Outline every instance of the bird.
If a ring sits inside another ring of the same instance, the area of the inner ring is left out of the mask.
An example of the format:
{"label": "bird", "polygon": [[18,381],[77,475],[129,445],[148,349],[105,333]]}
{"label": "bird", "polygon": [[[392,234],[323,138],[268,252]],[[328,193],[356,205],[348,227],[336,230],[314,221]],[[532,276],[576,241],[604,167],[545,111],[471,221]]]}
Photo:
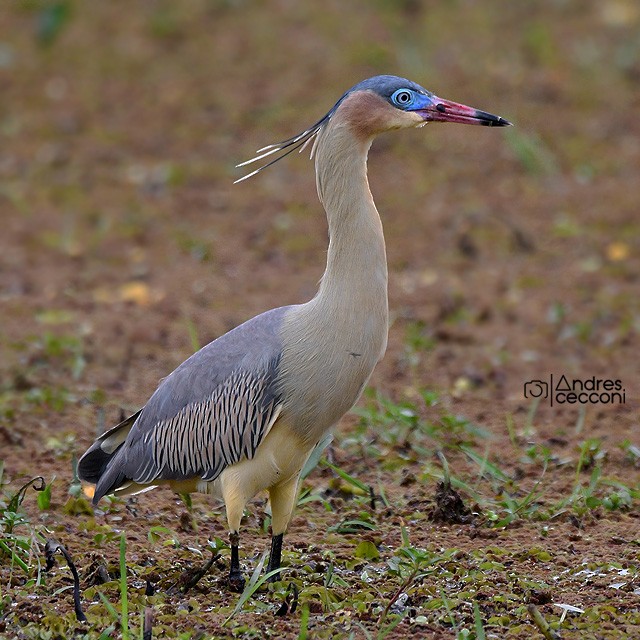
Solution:
{"label": "bird", "polygon": [[441,98],[412,81],[394,75],[380,75],[361,81],[346,92],[322,118],[299,134],[263,148],[238,168],[259,161],[260,166],[235,182],[252,177],[296,150],[301,151],[310,144],[315,166],[317,193],[326,213],[329,235],[326,267],[315,296],[308,302],[275,308],[252,318],[201,348],[163,379],[144,407],[97,438],[77,463],[80,480],[94,484],[93,505],[107,494],[126,496],[165,484],[178,493],[201,492],[224,500],[231,553],[227,586],[240,592],[245,584],[239,561],[240,527],[245,506],[257,493],[267,490],[271,507],[271,545],[267,571],[273,581],[280,576],[283,539],[296,504],[300,473],[313,450],[355,404],[386,349],[389,323],[387,288],[388,274],[382,223],[371,194],[367,174],[367,158],[373,139],[386,131],[421,127],[435,121],[502,127],[512,124],[504,118]]}

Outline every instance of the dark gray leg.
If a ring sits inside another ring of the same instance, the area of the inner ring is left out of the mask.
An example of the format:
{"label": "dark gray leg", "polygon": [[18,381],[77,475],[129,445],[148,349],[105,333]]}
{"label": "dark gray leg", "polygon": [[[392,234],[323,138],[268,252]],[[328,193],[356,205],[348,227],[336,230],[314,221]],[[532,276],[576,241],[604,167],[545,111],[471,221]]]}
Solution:
{"label": "dark gray leg", "polygon": [[[284,534],[282,533],[277,535],[272,536],[269,562],[267,568],[267,573],[276,569],[280,569],[283,538]],[[280,572],[272,576],[269,580],[270,582],[274,582],[280,579]]]}
{"label": "dark gray leg", "polygon": [[231,556],[230,571],[228,579],[228,583],[231,590],[238,592],[243,592],[245,581],[240,569],[239,556],[239,532],[230,532]]}

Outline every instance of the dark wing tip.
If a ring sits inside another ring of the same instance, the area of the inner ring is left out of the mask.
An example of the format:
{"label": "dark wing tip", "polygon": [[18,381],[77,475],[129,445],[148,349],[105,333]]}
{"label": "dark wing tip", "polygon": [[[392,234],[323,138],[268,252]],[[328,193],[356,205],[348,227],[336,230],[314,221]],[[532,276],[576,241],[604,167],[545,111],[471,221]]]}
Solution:
{"label": "dark wing tip", "polygon": [[101,449],[99,445],[95,444],[78,460],[77,473],[80,480],[94,484],[97,483],[104,472],[111,457]]}
{"label": "dark wing tip", "polygon": [[109,468],[100,478],[96,484],[95,491],[92,501],[93,506],[97,505],[102,497],[112,493],[122,485],[127,479],[125,474],[119,470]]}

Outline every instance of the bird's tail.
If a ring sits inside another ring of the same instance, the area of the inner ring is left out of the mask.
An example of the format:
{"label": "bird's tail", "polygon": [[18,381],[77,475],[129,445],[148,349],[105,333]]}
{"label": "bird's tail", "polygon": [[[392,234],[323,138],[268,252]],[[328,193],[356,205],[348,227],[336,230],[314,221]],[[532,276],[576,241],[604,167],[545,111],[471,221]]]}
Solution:
{"label": "bird's tail", "polygon": [[[78,477],[82,480],[97,485],[93,501],[95,505],[102,496],[116,488],[124,477],[116,481],[110,477],[106,484],[104,475],[111,461],[125,441],[130,431],[140,414],[140,410],[100,436],[78,461]],[[109,477],[114,474],[108,473]]]}

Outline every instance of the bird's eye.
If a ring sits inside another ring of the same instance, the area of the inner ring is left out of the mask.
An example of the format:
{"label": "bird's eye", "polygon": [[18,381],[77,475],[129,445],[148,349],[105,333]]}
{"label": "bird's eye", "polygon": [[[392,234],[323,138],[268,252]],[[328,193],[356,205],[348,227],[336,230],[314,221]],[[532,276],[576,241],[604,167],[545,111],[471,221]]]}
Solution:
{"label": "bird's eye", "polygon": [[399,107],[404,108],[410,106],[414,100],[414,96],[413,92],[407,89],[400,89],[392,94],[391,99],[394,104]]}

